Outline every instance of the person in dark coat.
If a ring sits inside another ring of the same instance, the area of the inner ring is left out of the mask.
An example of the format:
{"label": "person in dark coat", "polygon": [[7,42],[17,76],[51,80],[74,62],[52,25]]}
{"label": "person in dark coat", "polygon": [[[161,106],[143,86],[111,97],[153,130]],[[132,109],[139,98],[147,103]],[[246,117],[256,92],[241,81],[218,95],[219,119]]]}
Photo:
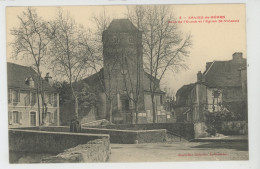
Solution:
{"label": "person in dark coat", "polygon": [[70,127],[70,131],[73,132],[81,132],[81,125],[79,121],[78,122],[78,117],[76,114],[71,122]]}

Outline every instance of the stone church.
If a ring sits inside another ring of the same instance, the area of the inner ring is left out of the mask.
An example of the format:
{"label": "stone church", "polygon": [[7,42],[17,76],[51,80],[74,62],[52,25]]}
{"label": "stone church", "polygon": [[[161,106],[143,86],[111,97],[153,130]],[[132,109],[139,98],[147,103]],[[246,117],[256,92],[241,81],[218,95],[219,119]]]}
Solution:
{"label": "stone church", "polygon": [[[112,113],[112,121],[115,123],[131,123],[135,120],[134,101],[132,100],[138,100],[137,104],[138,110],[138,123],[148,123],[153,121],[152,117],[152,103],[149,90],[150,80],[152,80],[159,84],[159,81],[144,71],[143,64],[142,32],[138,30],[130,20],[126,19],[114,19],[103,33],[102,35],[103,49],[103,68],[98,72],[81,81],[89,85],[91,89],[91,91],[96,92],[99,97],[98,102],[95,108],[97,119],[110,119]],[[155,94],[155,106],[157,110],[156,122],[167,122],[167,116],[170,120],[170,114],[165,112],[163,106],[165,93],[158,88]]]}

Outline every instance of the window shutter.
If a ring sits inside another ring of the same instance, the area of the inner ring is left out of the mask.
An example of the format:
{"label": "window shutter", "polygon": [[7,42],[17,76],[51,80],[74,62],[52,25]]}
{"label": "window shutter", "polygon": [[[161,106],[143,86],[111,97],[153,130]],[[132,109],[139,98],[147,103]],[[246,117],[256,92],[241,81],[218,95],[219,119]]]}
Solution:
{"label": "window shutter", "polygon": [[9,118],[9,124],[12,124],[12,112],[10,111],[8,112]]}
{"label": "window shutter", "polygon": [[10,88],[10,98],[12,104],[13,102],[13,92]]}
{"label": "window shutter", "polygon": [[52,103],[50,104],[54,105],[54,101],[55,97],[54,99],[55,95],[53,93],[52,96]]}
{"label": "window shutter", "polygon": [[54,113],[51,113],[51,123],[54,123]]}
{"label": "window shutter", "polygon": [[16,95],[14,94],[16,94],[15,91],[11,91],[12,93],[12,103],[16,102],[15,101],[15,99]]}
{"label": "window shutter", "polygon": [[16,92],[18,92],[18,95],[17,93],[18,96],[18,102],[20,102],[20,90]]}
{"label": "window shutter", "polygon": [[18,118],[19,122],[20,123],[21,123],[22,117],[22,112],[19,112],[19,118],[18,116],[19,120]]}
{"label": "window shutter", "polygon": [[28,107],[30,105],[31,99],[31,95],[29,91],[27,95],[28,95]]}
{"label": "window shutter", "polygon": [[9,89],[8,96],[8,103],[11,103],[12,101],[12,91],[13,90]]}

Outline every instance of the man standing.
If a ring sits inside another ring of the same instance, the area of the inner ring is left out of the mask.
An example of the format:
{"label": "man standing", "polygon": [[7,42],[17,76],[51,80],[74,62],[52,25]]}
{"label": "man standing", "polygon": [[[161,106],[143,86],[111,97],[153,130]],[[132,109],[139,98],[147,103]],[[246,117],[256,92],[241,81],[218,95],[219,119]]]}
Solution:
{"label": "man standing", "polygon": [[78,122],[78,117],[76,114],[71,122],[70,127],[70,132],[81,132],[81,126],[79,120]]}

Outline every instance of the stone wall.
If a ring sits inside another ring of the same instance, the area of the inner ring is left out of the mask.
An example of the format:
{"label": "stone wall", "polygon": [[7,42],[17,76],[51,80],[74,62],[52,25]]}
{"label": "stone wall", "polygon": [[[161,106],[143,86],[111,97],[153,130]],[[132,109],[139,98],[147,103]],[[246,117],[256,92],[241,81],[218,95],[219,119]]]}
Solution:
{"label": "stone wall", "polygon": [[[146,143],[163,142],[166,138],[166,130],[164,129],[143,130],[133,131],[135,130],[129,130],[123,129],[124,130],[116,129],[93,128],[88,128],[83,126],[82,129],[81,133],[91,133],[99,135],[99,134],[103,134],[107,135],[107,133],[110,137],[110,142],[113,143],[127,144],[142,143]],[[36,130],[40,131],[59,132],[69,132],[69,127],[67,126],[63,126],[55,127],[57,126],[53,127],[38,127],[22,128],[23,131],[24,130]],[[17,129],[20,130],[22,130],[21,129]],[[73,134],[75,133],[70,133]]]}
{"label": "stone wall", "polygon": [[140,130],[136,131],[132,130],[125,130],[111,129],[91,128],[82,128],[82,132],[86,133],[105,134],[109,134],[110,136],[110,142],[113,143],[126,144],[145,143],[149,143],[164,142],[166,139],[166,131],[165,129],[149,130]]}
{"label": "stone wall", "polygon": [[248,134],[248,123],[245,121],[229,121],[227,122],[222,122],[221,126],[219,126],[219,131],[221,134],[232,135],[239,135]]}
{"label": "stone wall", "polygon": [[210,135],[207,131],[206,133],[207,127],[205,124],[206,123],[200,122],[202,123],[194,123],[195,138],[199,138],[211,136]]}
{"label": "stone wall", "polygon": [[111,151],[110,144],[108,139],[99,139],[91,141],[90,141],[86,144],[79,145],[73,148],[68,149],[64,151],[64,152],[57,155],[42,159],[43,164],[44,163],[67,163],[86,162],[104,162],[108,161]]}
{"label": "stone wall", "polygon": [[[109,142],[109,135],[99,134],[100,135],[94,134],[77,133],[61,132],[57,132],[37,131],[29,130],[13,129],[9,129],[9,151],[31,152],[50,153],[60,153],[67,149],[74,147],[80,144],[85,144],[89,142],[90,141],[97,139],[107,139]],[[66,129],[64,128],[58,128],[61,129]],[[55,128],[57,127],[52,127]]]}
{"label": "stone wall", "polygon": [[195,134],[194,124],[192,123],[156,123],[152,124],[131,124],[113,125],[109,125],[104,127],[108,129],[127,130],[151,130],[162,129],[166,129],[166,130],[179,135],[188,140],[195,138],[196,135]]}

